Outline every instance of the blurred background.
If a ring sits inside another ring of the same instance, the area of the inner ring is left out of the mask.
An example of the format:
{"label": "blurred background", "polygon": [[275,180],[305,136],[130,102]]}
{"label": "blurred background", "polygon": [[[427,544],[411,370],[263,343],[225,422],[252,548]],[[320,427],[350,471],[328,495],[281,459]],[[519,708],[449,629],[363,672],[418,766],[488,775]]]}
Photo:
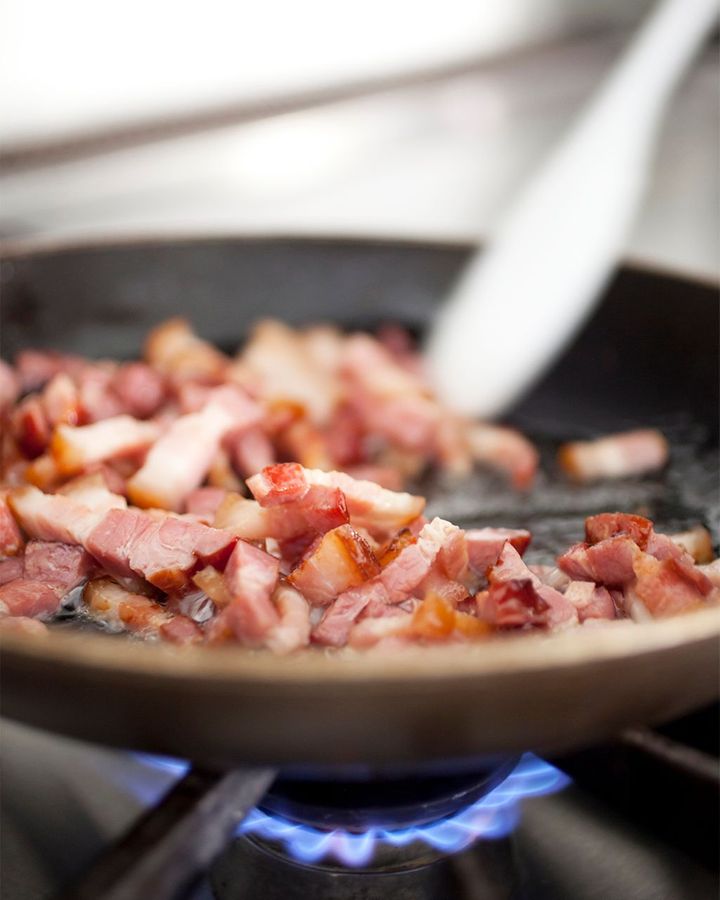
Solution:
{"label": "blurred background", "polygon": [[[0,232],[3,238],[86,238],[120,234],[195,233],[333,234],[410,237],[445,241],[488,238],[508,203],[615,62],[633,30],[653,5],[645,0],[448,0],[435,4],[386,0],[349,5],[325,0],[252,4],[207,0],[202,5],[168,0],[118,2],[5,0],[0,7],[0,127],[1,131]],[[627,258],[713,280],[720,276],[717,240],[720,223],[718,43],[708,44],[680,88],[665,120],[645,203],[625,249]]]}

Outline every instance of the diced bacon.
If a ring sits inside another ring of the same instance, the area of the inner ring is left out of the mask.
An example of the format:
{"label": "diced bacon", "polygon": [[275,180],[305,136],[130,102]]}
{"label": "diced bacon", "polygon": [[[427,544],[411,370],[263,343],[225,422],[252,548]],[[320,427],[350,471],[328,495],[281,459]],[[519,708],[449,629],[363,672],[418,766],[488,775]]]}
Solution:
{"label": "diced bacon", "polygon": [[473,458],[478,462],[487,464],[505,473],[509,476],[514,487],[521,489],[529,488],[534,480],[538,466],[539,458],[536,448],[522,435],[513,429],[484,423],[474,423],[468,427],[468,437]]}
{"label": "diced bacon", "polygon": [[19,528],[9,508],[6,496],[0,492],[0,557],[14,556],[20,552],[23,546],[23,539]]}
{"label": "diced bacon", "polygon": [[489,621],[501,628],[521,628],[527,626],[543,627],[547,624],[550,605],[539,595],[530,579],[509,579],[491,583],[483,613],[488,616]]}
{"label": "diced bacon", "polygon": [[22,557],[8,557],[10,558],[0,560],[0,585],[5,584],[9,582],[22,577],[24,573],[24,561]]}
{"label": "diced bacon", "polygon": [[613,619],[617,616],[612,597],[606,588],[598,586],[591,582],[571,581],[564,593],[565,598],[571,602],[576,608],[579,620],[582,623],[589,619]]}
{"label": "diced bacon", "polygon": [[[179,594],[171,594],[167,596],[167,608],[170,612],[184,616],[201,625],[209,621],[216,614],[217,608],[214,602],[203,590],[198,589]],[[203,572],[209,571],[211,567],[207,567]],[[223,577],[217,573],[221,579]]]}
{"label": "diced bacon", "polygon": [[146,449],[160,436],[160,430],[155,423],[140,421],[128,415],[122,415],[111,418],[107,418],[89,425],[78,427],[59,425],[54,432],[51,446],[52,454],[61,472],[66,475],[81,471],[91,464],[114,458],[139,453]]}
{"label": "diced bacon", "polygon": [[218,509],[228,495],[228,491],[215,487],[202,487],[193,491],[186,497],[185,510],[186,512],[199,517],[209,525],[213,522]]}
{"label": "diced bacon", "polygon": [[530,531],[520,529],[492,528],[487,527],[479,529],[471,529],[465,532],[466,541],[469,559],[469,564],[473,571],[480,575],[485,575],[488,567],[495,565],[507,540],[522,556],[529,545],[531,538]]}
{"label": "diced bacon", "polygon": [[112,576],[120,578],[132,577],[136,574],[130,564],[130,560],[135,543],[150,526],[153,522],[146,514],[134,509],[111,511],[103,516],[87,536],[84,542],[86,548],[98,562],[101,567]]}
{"label": "diced bacon", "polygon": [[430,594],[436,595],[448,603],[454,608],[465,601],[469,597],[467,588],[462,583],[450,579],[434,568],[425,579],[420,584],[418,593],[425,598]]}
{"label": "diced bacon", "polygon": [[628,592],[630,602],[639,600],[653,617],[663,617],[687,611],[704,605],[713,591],[712,583],[697,567],[685,564],[675,559],[658,560],[648,554],[639,554],[634,563],[636,581]]}
{"label": "diced bacon", "polygon": [[54,587],[41,581],[29,579],[23,577],[0,586],[0,609],[4,609],[11,616],[19,616],[33,618],[49,618],[58,610],[61,599]]}
{"label": "diced bacon", "polygon": [[326,533],[288,577],[289,582],[300,591],[313,605],[327,605],[348,589],[355,587],[376,575],[381,569],[371,549],[363,538],[346,523]]}
{"label": "diced bacon", "polygon": [[312,485],[316,485],[339,489],[344,493],[351,522],[354,526],[368,529],[371,533],[396,531],[408,524],[422,513],[425,503],[424,498],[416,497],[406,493],[389,491],[372,482],[357,481],[344,473],[305,469],[295,463],[273,465],[247,480],[247,484],[253,494],[263,507],[302,499]]}
{"label": "diced bacon", "polygon": [[118,416],[125,412],[122,401],[112,389],[113,382],[117,369],[116,364],[102,361],[91,365],[86,365],[76,378],[79,396],[80,414],[84,422],[90,423]]}
{"label": "diced bacon", "polygon": [[267,467],[247,480],[247,484],[256,500],[265,508],[271,507],[301,500],[310,489],[310,482],[307,476],[307,471],[299,463],[284,463]]}
{"label": "diced bacon", "polygon": [[611,587],[621,587],[629,583],[634,577],[633,562],[641,552],[636,544],[628,537],[620,536],[606,539],[592,546],[582,543],[574,545],[557,559],[558,567],[572,579],[583,581],[592,581]]}
{"label": "diced bacon", "polygon": [[164,402],[166,395],[166,388],[163,377],[147,364],[140,362],[133,362],[121,365],[113,376],[111,383],[111,388],[120,401],[125,412],[134,417],[145,419],[155,414]]}
{"label": "diced bacon", "polygon": [[105,570],[118,578],[134,574],[139,575],[160,589],[171,592],[183,589],[196,569],[204,565],[223,565],[230,555],[236,539],[228,533],[191,521],[168,515],[156,518],[146,513],[132,509],[128,510],[114,510],[107,514],[87,538],[85,546]]}
{"label": "diced bacon", "polygon": [[400,365],[384,347],[367,335],[355,334],[346,340],[341,364],[343,375],[353,387],[352,400],[357,413],[363,418],[366,429],[374,431],[401,447],[410,450],[434,447],[436,434],[443,418],[443,413],[423,382]]}
{"label": "diced bacon", "polygon": [[495,564],[488,572],[488,578],[491,584],[512,580],[528,580],[533,585],[539,587],[541,583],[540,579],[535,575],[531,571],[521,558],[520,554],[510,542],[505,542]]}
{"label": "diced bacon", "polygon": [[62,476],[54,459],[50,453],[43,453],[27,464],[24,475],[24,481],[37,487],[46,492],[52,492],[62,478]]}
{"label": "diced bacon", "polygon": [[691,564],[694,562],[692,555],[688,553],[686,549],[676,542],[669,536],[652,531],[644,549],[651,555],[660,560],[672,558],[684,561]]}
{"label": "diced bacon", "polygon": [[344,470],[349,476],[358,481],[368,481],[373,482],[391,491],[401,491],[403,486],[403,478],[401,473],[397,470],[389,466],[365,464],[359,465],[345,466]]}
{"label": "diced bacon", "polygon": [[89,474],[78,476],[66,482],[58,489],[57,493],[71,498],[76,502],[81,503],[92,509],[103,510],[107,511],[114,508],[125,508],[126,502],[122,496],[109,488],[105,473],[97,471]]}
{"label": "diced bacon", "polygon": [[218,487],[227,491],[238,492],[243,489],[243,485],[232,466],[228,454],[224,449],[220,448],[215,455],[208,471],[207,476],[208,484],[214,487]]}
{"label": "diced bacon", "polygon": [[488,595],[484,598],[482,614],[500,627],[522,627],[526,626],[555,628],[568,626],[577,622],[577,616],[574,606],[560,592],[545,584],[527,567],[514,547],[508,541],[504,546],[496,565],[489,570],[488,577],[490,584]]}
{"label": "diced bacon", "polygon": [[26,547],[24,559],[24,573],[26,578],[49,584],[62,596],[84,582],[92,570],[93,562],[88,553],[80,546],[60,543],[32,540]]}
{"label": "diced bacon", "polygon": [[391,603],[398,603],[408,598],[411,594],[429,574],[444,548],[448,547],[456,540],[459,529],[450,523],[437,517],[421,529],[416,542],[407,545],[380,573],[379,578],[386,590]]}
{"label": "diced bacon", "polygon": [[271,598],[277,584],[279,573],[279,561],[263,551],[244,541],[238,541],[226,567],[224,578],[227,589],[232,599],[230,604],[224,612],[226,621],[237,639],[245,643],[256,643],[262,641],[270,630],[279,623],[279,617]]}
{"label": "diced bacon", "polygon": [[387,638],[392,637],[409,639],[414,619],[413,614],[397,610],[395,615],[378,618],[367,618],[354,624],[351,629],[347,641],[350,646],[357,649],[365,649],[376,645]]}
{"label": "diced bacon", "polygon": [[200,485],[209,469],[225,435],[241,427],[250,427],[260,421],[261,409],[234,386],[223,386],[213,390],[202,410],[179,417],[151,448],[142,467],[128,482],[129,495],[135,504],[143,507],[156,506],[174,510],[180,509],[187,494]]}
{"label": "diced bacon", "polygon": [[720,588],[720,559],[715,559],[714,561],[708,564],[699,565],[698,568],[711,583],[715,587]]}
{"label": "diced bacon", "polygon": [[41,540],[83,544],[90,533],[103,518],[111,507],[120,508],[125,506],[125,499],[111,494],[101,506],[91,508],[69,496],[44,494],[36,488],[29,486],[12,490],[8,496],[9,505],[20,525],[29,536]]}
{"label": "diced bacon", "polygon": [[[689,553],[693,558],[696,563],[702,564],[709,563],[713,560],[714,554],[711,536],[707,529],[699,525],[687,531],[670,535],[669,539],[679,547]],[[657,552],[651,554],[657,556]]]}
{"label": "diced bacon", "polygon": [[19,449],[26,458],[33,459],[41,455],[48,445],[50,438],[50,429],[41,400],[36,395],[31,395],[23,400],[15,409],[12,416],[12,429]]}
{"label": "diced bacon", "polygon": [[222,573],[210,565],[195,573],[192,580],[211,600],[218,609],[222,609],[228,606],[232,602],[232,597],[227,587]]}
{"label": "diced bacon", "polygon": [[599,515],[588,517],[585,522],[586,543],[593,545],[607,539],[622,536],[627,536],[637,544],[640,549],[645,550],[653,528],[653,522],[641,516],[619,513],[604,513]]}
{"label": "diced bacon", "polygon": [[317,643],[332,646],[341,646],[345,644],[355,621],[368,604],[372,602],[386,603],[388,598],[387,591],[380,581],[376,579],[349,590],[340,595],[334,603],[327,608],[320,622],[312,631],[312,640]]}
{"label": "diced bacon", "polygon": [[246,478],[275,463],[275,453],[272,443],[267,435],[260,426],[255,426],[232,436],[230,442],[230,449],[232,461],[235,468],[242,476]]}
{"label": "diced bacon", "polygon": [[611,435],[593,441],[568,443],[561,448],[558,455],[558,462],[568,475],[574,479],[583,482],[601,479],[623,478],[629,476],[641,475],[661,469],[667,462],[669,453],[667,441],[658,430],[646,429]]}
{"label": "diced bacon", "polygon": [[567,588],[571,580],[568,575],[555,566],[547,565],[531,565],[527,567],[542,583],[562,592]]}
{"label": "diced bacon", "polygon": [[405,547],[416,542],[417,535],[413,534],[409,528],[404,528],[384,545],[380,547],[377,553],[378,562],[383,568],[395,559]]}
{"label": "diced bacon", "polygon": [[209,383],[217,383],[223,379],[228,363],[228,359],[214,347],[196,335],[187,321],[181,318],[172,318],[155,327],[149,334],[145,342],[144,355],[148,363],[159,372],[178,380],[197,380]]}
{"label": "diced bacon", "polygon": [[0,413],[12,406],[16,401],[20,393],[20,381],[13,368],[4,360],[0,359]]}
{"label": "diced bacon", "polygon": [[53,351],[31,350],[26,350],[19,353],[15,361],[15,368],[21,384],[21,388],[23,392],[35,391],[41,388],[56,375],[61,372],[65,372],[73,376],[82,370],[88,363],[80,357],[62,354]]}
{"label": "diced bacon", "polygon": [[307,419],[302,418],[289,424],[276,438],[278,446],[279,455],[285,458],[295,460],[306,468],[315,468],[325,470],[330,470],[334,467],[324,432]]}
{"label": "diced bacon", "polygon": [[287,326],[275,320],[267,320],[257,324],[242,354],[242,366],[250,373],[258,388],[260,394],[267,402],[288,401],[299,404],[314,424],[321,426],[328,422],[337,403],[338,387],[315,362],[299,335]]}
{"label": "diced bacon", "polygon": [[81,417],[80,400],[76,386],[70,376],[65,373],[59,373],[53,377],[43,390],[41,400],[47,421],[53,426],[60,424],[77,425]]}
{"label": "diced bacon", "polygon": [[469,562],[469,554],[465,532],[458,528],[454,531],[450,532],[443,541],[438,557],[438,564],[441,571],[452,581],[461,581],[467,577]]}
{"label": "diced bacon", "polygon": [[83,598],[89,617],[105,624],[115,630],[124,630],[146,638],[153,637],[176,643],[193,643],[201,640],[201,631],[189,618],[173,614],[157,602],[147,597],[127,591],[117,583],[107,578],[102,578],[88,582],[83,593]]}
{"label": "diced bacon", "polygon": [[46,637],[49,633],[47,626],[42,622],[37,619],[30,618],[25,616],[17,616],[3,615],[0,611],[0,632],[6,634],[10,633],[31,635],[37,637]]}
{"label": "diced bacon", "polygon": [[229,494],[218,509],[214,523],[215,527],[226,529],[245,540],[258,541],[271,537],[283,542],[305,537],[310,541],[319,535],[348,522],[349,518],[344,496],[340,490],[312,487],[301,503],[289,503],[279,507],[263,508],[254,500],[249,500],[236,494]]}
{"label": "diced bacon", "polygon": [[310,612],[308,604],[304,597],[297,591],[288,585],[282,584],[277,587],[274,597],[274,602],[280,616],[280,621],[270,629],[265,640],[266,646],[274,652],[280,654],[286,654],[309,644],[310,638]]}

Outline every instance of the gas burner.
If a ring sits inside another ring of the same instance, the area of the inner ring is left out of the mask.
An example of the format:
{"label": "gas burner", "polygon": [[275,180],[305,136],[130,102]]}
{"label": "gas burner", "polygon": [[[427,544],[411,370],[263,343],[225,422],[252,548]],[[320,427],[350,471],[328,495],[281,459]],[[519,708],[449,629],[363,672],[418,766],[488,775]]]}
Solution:
{"label": "gas burner", "polygon": [[307,865],[329,869],[346,868],[388,872],[428,865],[441,857],[466,849],[479,838],[501,838],[512,832],[519,815],[519,802],[525,797],[544,794],[561,789],[569,780],[556,768],[527,753],[519,762],[511,761],[482,775],[415,778],[365,783],[350,782],[278,781],[237,829],[237,835],[263,847],[268,852]]}

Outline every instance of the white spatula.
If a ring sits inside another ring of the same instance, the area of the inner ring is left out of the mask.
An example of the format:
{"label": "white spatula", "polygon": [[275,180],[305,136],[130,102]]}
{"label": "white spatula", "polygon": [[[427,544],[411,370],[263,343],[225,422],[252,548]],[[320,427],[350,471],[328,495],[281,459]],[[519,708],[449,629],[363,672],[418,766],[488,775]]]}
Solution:
{"label": "white spatula", "polygon": [[427,345],[431,376],[442,399],[463,413],[488,417],[500,414],[545,370],[587,316],[616,264],[640,201],[660,120],[671,92],[720,13],[718,0],[664,0],[644,23],[624,55],[581,116],[515,202],[487,251],[473,257],[446,305],[440,311]]}

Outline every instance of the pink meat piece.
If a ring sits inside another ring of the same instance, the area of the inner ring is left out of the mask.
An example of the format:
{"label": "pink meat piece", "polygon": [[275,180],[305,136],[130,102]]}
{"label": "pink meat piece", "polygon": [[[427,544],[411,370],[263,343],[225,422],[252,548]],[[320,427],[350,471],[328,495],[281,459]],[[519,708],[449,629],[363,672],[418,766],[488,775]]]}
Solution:
{"label": "pink meat piece", "polygon": [[506,542],[496,565],[489,570],[488,577],[490,584],[488,595],[484,600],[482,615],[500,627],[522,627],[526,626],[556,628],[566,627],[577,623],[578,619],[573,604],[558,591],[542,582],[525,564],[517,551],[510,543]]}
{"label": "pink meat piece", "polygon": [[186,512],[202,518],[209,525],[214,519],[218,509],[228,495],[227,491],[221,488],[213,487],[202,487],[193,491],[187,496],[185,508]]}
{"label": "pink meat piece", "polygon": [[467,588],[460,582],[452,580],[436,570],[431,570],[428,576],[421,582],[419,593],[424,597],[431,593],[439,596],[454,608],[465,601],[469,597]]}
{"label": "pink meat piece", "polygon": [[20,381],[13,368],[4,360],[0,359],[0,412],[12,406],[16,401],[20,393]]}
{"label": "pink meat piece", "polygon": [[692,556],[681,544],[677,543],[669,536],[652,531],[649,537],[645,548],[647,553],[660,560],[667,559],[673,559],[682,560],[691,565],[694,561]]}
{"label": "pink meat piece", "polygon": [[429,574],[443,549],[456,540],[459,529],[455,525],[436,517],[422,528],[418,536],[417,541],[403,548],[399,554],[384,568],[378,577],[388,594],[389,602],[398,603],[408,598],[412,592]]}
{"label": "pink meat piece", "polygon": [[640,601],[652,617],[664,617],[687,611],[705,605],[709,600],[716,599],[720,593],[702,571],[697,567],[672,558],[659,560],[648,554],[639,554],[634,563],[636,580],[627,592],[629,603]]}
{"label": "pink meat piece", "polygon": [[194,571],[206,565],[222,566],[231,554],[236,539],[229,533],[171,515],[155,517],[136,509],[110,511],[88,536],[85,546],[107,572],[117,577],[139,575],[160,589],[171,592],[183,589]]}
{"label": "pink meat piece", "polygon": [[144,348],[144,355],[149,364],[158,371],[168,376],[176,383],[188,380],[194,380],[210,384],[216,384],[224,379],[228,362],[227,358],[212,345],[195,334],[187,320],[176,317],[159,324],[148,334]]}
{"label": "pink meat piece", "polygon": [[487,464],[505,473],[509,476],[514,487],[521,489],[529,488],[534,480],[538,468],[539,458],[537,450],[531,442],[520,433],[510,428],[484,423],[474,423],[468,427],[468,438],[473,458],[478,462]]}
{"label": "pink meat piece", "polygon": [[163,377],[150,366],[141,362],[132,362],[121,365],[114,374],[110,383],[111,389],[118,398],[125,412],[134,417],[141,419],[146,419],[155,414],[163,404],[166,396],[166,388]]}
{"label": "pink meat piece", "polygon": [[380,566],[368,543],[347,523],[325,533],[310,550],[288,577],[288,581],[304,595],[312,605],[327,605],[348,589],[355,587],[378,574]]}
{"label": "pink meat piece", "polygon": [[465,532],[470,567],[478,574],[484,576],[489,566],[495,565],[507,540],[522,556],[530,543],[531,535],[529,531],[521,529],[493,528],[487,527],[479,529],[471,529]]}
{"label": "pink meat piece", "polygon": [[703,575],[709,580],[714,587],[720,588],[720,559],[717,559],[708,564],[698,566],[698,568]]}
{"label": "pink meat piece", "polygon": [[70,376],[64,373],[59,373],[53,377],[43,390],[41,400],[48,423],[52,425],[63,423],[76,426],[81,416],[80,399],[76,386]]}
{"label": "pink meat piece", "polygon": [[116,631],[121,630],[140,635],[145,638],[155,638],[174,643],[186,644],[199,642],[202,636],[199,627],[186,617],[174,614],[155,600],[128,590],[108,578],[100,578],[87,583],[83,592],[83,599],[88,616],[93,620],[101,622]]}
{"label": "pink meat piece", "polygon": [[280,616],[280,621],[270,629],[265,638],[266,646],[274,652],[280,654],[286,654],[309,644],[311,627],[310,623],[309,606],[302,594],[286,584],[279,584],[274,596],[274,602]]}
{"label": "pink meat piece", "polygon": [[0,557],[14,556],[20,552],[23,546],[23,541],[21,533],[16,521],[11,512],[4,494],[0,493]]}
{"label": "pink meat piece", "polygon": [[85,364],[82,370],[75,378],[77,384],[81,409],[84,421],[91,423],[121,415],[125,410],[122,402],[112,389],[113,380],[117,370],[116,364],[108,362],[98,362],[93,364]]}
{"label": "pink meat piece", "polygon": [[347,643],[352,647],[358,649],[364,649],[375,646],[389,638],[401,638],[403,643],[408,642],[413,619],[413,614],[396,609],[395,614],[384,616],[380,618],[366,618],[354,624],[350,632]]}
{"label": "pink meat piece", "polygon": [[15,516],[26,533],[31,537],[41,540],[75,544],[84,544],[88,536],[111,508],[123,509],[126,504],[125,499],[107,492],[107,498],[101,503],[91,508],[69,496],[44,494],[36,488],[28,486],[15,489],[8,494],[8,502]]}
{"label": "pink meat piece", "polygon": [[15,361],[15,368],[21,384],[21,388],[23,392],[35,391],[41,388],[56,375],[62,371],[74,376],[87,365],[86,361],[80,357],[58,353],[54,351],[30,350],[20,351]]}
{"label": "pink meat piece", "polygon": [[51,445],[53,457],[61,472],[66,475],[81,471],[89,465],[107,460],[136,454],[145,450],[160,436],[160,429],[155,423],[140,421],[128,415],[122,415],[102,420],[86,426],[74,427],[67,425],[59,425],[55,430]]}
{"label": "pink meat piece", "polygon": [[279,561],[267,553],[242,540],[236,544],[228,562],[224,575],[224,583],[232,598],[231,603],[224,611],[226,622],[238,640],[247,643],[261,642],[270,630],[279,623],[280,618],[271,598],[276,587],[279,575]]}
{"label": "pink meat piece", "polygon": [[628,537],[620,537],[609,538],[591,546],[584,543],[574,545],[557,559],[558,567],[572,579],[582,581],[591,581],[612,587],[621,587],[632,581],[634,577],[633,563],[640,551],[636,543]]}
{"label": "pink meat piece", "polygon": [[370,602],[387,604],[388,600],[387,590],[379,580],[376,579],[342,593],[333,604],[328,607],[321,620],[312,633],[312,640],[317,643],[338,647],[346,644],[351,630],[357,618]]}
{"label": "pink meat piece", "polygon": [[555,566],[547,565],[530,565],[529,568],[531,572],[539,578],[542,583],[554,588],[559,591],[564,592],[571,580],[568,575]]}
{"label": "pink meat piece", "polygon": [[241,373],[243,380],[250,380],[255,384],[260,396],[270,403],[291,403],[300,407],[315,426],[328,424],[337,402],[338,388],[336,379],[328,376],[318,355],[311,353],[302,335],[279,321],[266,320],[257,324],[241,355]]}
{"label": "pink meat piece", "polygon": [[48,445],[51,433],[43,405],[38,395],[31,395],[20,402],[13,411],[11,418],[12,431],[21,453],[28,459],[35,459],[43,453]]}
{"label": "pink meat piece", "polygon": [[653,523],[648,519],[641,516],[622,513],[604,513],[589,517],[585,521],[585,530],[586,542],[592,545],[611,538],[620,537],[628,537],[636,543],[640,549],[645,550],[648,542],[653,532]]}
{"label": "pink meat piece", "polygon": [[255,501],[231,494],[218,510],[215,520],[215,527],[226,528],[244,540],[259,541],[271,537],[281,541],[292,541],[302,537],[309,543],[317,536],[348,522],[349,518],[344,494],[338,489],[312,486],[301,501],[288,503],[278,507],[263,508]]}
{"label": "pink meat piece", "polygon": [[608,590],[591,582],[571,581],[564,593],[565,598],[571,602],[576,608],[579,620],[582,623],[589,619],[612,619],[616,618],[615,604]]}
{"label": "pink meat piece", "polygon": [[[712,537],[707,529],[701,525],[697,525],[686,531],[667,536],[653,535],[654,538],[663,537],[675,544],[682,550],[687,552],[694,559],[695,563],[704,564],[710,563],[714,557]],[[657,558],[662,558],[662,552],[660,548],[647,549]],[[666,555],[672,555],[672,551],[668,550]]]}
{"label": "pink meat piece", "polygon": [[620,478],[635,475],[640,475],[660,469],[666,464],[669,453],[667,441],[659,431],[651,429],[643,429],[607,436],[593,441],[568,443],[561,448],[558,455],[560,465],[574,479],[585,482],[600,479]]}
{"label": "pink meat piece", "polygon": [[275,451],[269,437],[260,426],[255,426],[232,436],[228,443],[233,466],[242,477],[246,478],[259,472],[263,469],[275,464]]}
{"label": "pink meat piece", "polygon": [[425,499],[402,492],[393,492],[367,481],[357,481],[345,473],[306,469],[297,464],[287,463],[269,467],[246,481],[248,486],[261,506],[268,507],[302,500],[312,486],[340,489],[345,496],[351,523],[356,527],[366,528],[372,533],[390,533],[398,530],[416,519],[424,511]]}
{"label": "pink meat piece", "polygon": [[25,550],[24,565],[25,577],[31,580],[45,582],[57,589],[59,596],[63,596],[86,580],[93,567],[93,560],[81,546],[33,540],[29,542]]}
{"label": "pink meat piece", "polygon": [[24,573],[24,561],[23,557],[11,557],[6,559],[0,560],[0,585],[5,584],[9,582],[22,577]]}
{"label": "pink meat piece", "polygon": [[181,509],[186,496],[201,484],[213,462],[224,436],[233,430],[257,424],[262,417],[262,409],[235,386],[226,385],[215,389],[209,394],[208,401],[199,412],[180,416],[151,448],[143,465],[128,482],[129,495],[135,504],[144,507],[152,506],[175,510]]}
{"label": "pink meat piece", "polygon": [[54,587],[44,582],[24,578],[20,578],[0,586],[0,611],[11,616],[20,616],[34,618],[48,618],[58,611],[60,603],[60,597]]}

